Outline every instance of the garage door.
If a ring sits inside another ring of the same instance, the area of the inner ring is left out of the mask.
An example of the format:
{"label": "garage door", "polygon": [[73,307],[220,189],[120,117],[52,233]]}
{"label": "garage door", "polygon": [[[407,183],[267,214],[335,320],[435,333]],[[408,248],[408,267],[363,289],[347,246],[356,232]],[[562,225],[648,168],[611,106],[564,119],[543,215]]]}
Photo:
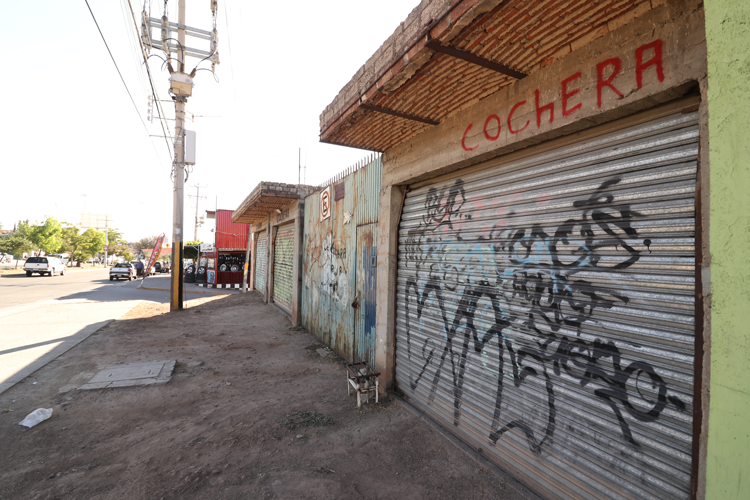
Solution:
{"label": "garage door", "polygon": [[255,288],[265,294],[267,253],[267,245],[268,239],[266,233],[262,233],[258,239],[256,254],[255,281]]}
{"label": "garage door", "polygon": [[274,253],[273,301],[284,309],[291,313],[292,297],[293,269],[294,241],[294,224],[289,224],[278,229],[275,242]]}
{"label": "garage door", "polygon": [[699,137],[697,112],[669,116],[533,156],[442,178],[412,189],[406,197],[399,229],[396,347],[396,377],[399,389],[414,403],[467,442],[551,498],[674,499],[690,497],[694,356],[695,260],[695,191]]}

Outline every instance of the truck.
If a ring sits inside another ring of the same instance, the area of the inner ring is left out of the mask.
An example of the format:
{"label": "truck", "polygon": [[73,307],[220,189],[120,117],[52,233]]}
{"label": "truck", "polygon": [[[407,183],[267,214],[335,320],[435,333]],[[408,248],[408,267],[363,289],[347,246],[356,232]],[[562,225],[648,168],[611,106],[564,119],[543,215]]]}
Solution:
{"label": "truck", "polygon": [[132,263],[118,263],[110,269],[110,275],[109,277],[110,281],[122,279],[126,279],[129,281],[136,278],[136,270]]}
{"label": "truck", "polygon": [[29,257],[26,261],[23,268],[26,273],[26,276],[31,276],[35,273],[42,275],[46,275],[53,276],[58,273],[61,275],[65,275],[65,264],[60,260],[54,257],[42,256],[37,257]]}

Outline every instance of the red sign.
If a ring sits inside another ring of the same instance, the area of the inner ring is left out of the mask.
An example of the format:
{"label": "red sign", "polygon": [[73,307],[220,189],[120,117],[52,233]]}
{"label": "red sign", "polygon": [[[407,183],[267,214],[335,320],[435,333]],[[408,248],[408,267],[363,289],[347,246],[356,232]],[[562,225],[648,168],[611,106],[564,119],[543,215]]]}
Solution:
{"label": "red sign", "polygon": [[149,259],[144,271],[144,277],[149,275],[151,269],[154,263],[158,257],[161,251],[163,240],[164,242],[165,235],[163,232],[158,238],[155,245],[154,249]]}

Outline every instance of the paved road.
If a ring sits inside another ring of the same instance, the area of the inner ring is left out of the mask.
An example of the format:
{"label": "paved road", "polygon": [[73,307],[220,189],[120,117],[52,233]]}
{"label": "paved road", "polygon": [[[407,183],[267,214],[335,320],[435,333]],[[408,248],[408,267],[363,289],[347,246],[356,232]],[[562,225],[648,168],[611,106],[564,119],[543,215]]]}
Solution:
{"label": "paved road", "polygon": [[[0,277],[0,393],[43,366],[110,322],[119,318],[143,300],[164,303],[169,302],[169,292],[139,289],[140,280],[131,282],[110,282],[107,269],[70,271],[64,276],[43,276],[7,275]],[[169,289],[169,276],[147,278],[145,287]],[[185,300],[199,298],[206,295],[186,294]]]}

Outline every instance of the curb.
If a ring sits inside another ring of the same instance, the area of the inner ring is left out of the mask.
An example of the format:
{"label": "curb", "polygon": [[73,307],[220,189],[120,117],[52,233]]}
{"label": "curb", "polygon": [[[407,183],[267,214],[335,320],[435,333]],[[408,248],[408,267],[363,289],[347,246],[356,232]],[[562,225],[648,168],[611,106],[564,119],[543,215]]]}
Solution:
{"label": "curb", "polygon": [[[71,269],[66,267],[66,272],[65,270],[66,275],[70,272],[78,273],[81,272],[102,271],[109,269],[107,268],[85,269],[79,269],[75,271],[71,271],[69,270]],[[24,275],[23,271],[16,273],[7,273],[0,274],[0,278],[11,275]]]}
{"label": "curb", "polygon": [[[218,292],[203,291],[183,290],[183,293],[203,294],[226,295],[226,293]],[[137,289],[145,290],[160,291],[171,292],[171,289],[165,289],[149,287],[137,287]]]}
{"label": "curb", "polygon": [[[197,286],[201,287],[221,289],[226,289],[241,290],[243,285],[239,284],[213,284],[197,283]],[[250,286],[246,284],[246,290],[250,292]]]}

